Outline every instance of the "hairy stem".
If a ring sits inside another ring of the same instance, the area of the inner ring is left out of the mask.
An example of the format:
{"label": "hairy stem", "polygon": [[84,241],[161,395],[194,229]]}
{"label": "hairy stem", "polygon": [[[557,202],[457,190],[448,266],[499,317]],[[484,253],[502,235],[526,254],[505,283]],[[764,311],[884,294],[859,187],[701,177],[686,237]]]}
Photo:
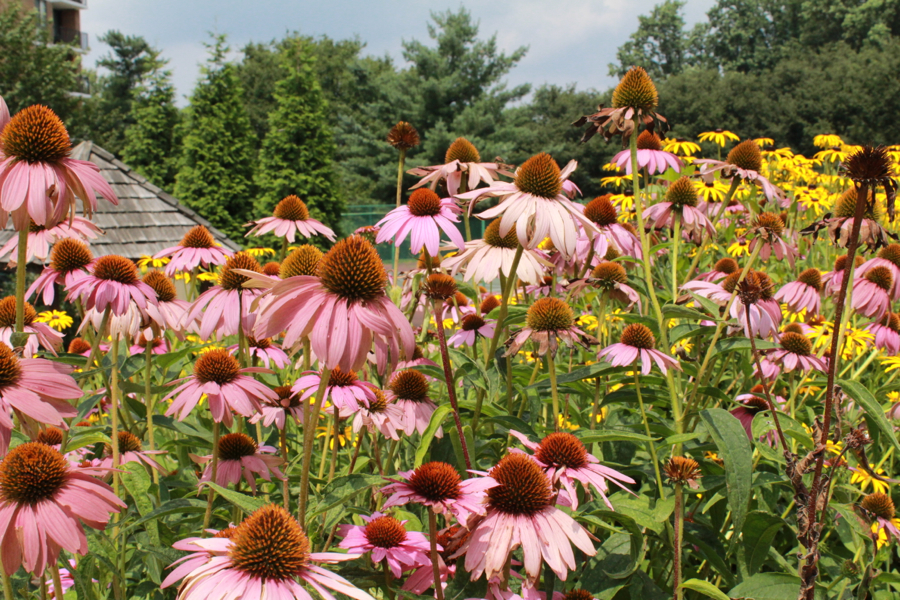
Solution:
{"label": "hairy stem", "polygon": [[442,361],[449,401],[452,407],[454,419],[462,450],[466,472],[472,468],[468,449],[459,414],[459,410],[456,397],[455,383],[453,376],[443,323],[443,316],[441,313],[440,301],[434,301],[434,310],[437,323],[436,328],[438,336]]}

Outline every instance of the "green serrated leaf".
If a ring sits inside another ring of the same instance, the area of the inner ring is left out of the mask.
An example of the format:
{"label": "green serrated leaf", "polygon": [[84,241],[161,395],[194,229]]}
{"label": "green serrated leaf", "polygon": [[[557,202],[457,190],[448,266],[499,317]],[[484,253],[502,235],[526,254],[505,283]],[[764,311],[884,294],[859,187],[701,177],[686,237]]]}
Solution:
{"label": "green serrated leaf", "polygon": [[732,519],[736,530],[742,530],[750,496],[752,469],[752,449],[745,430],[738,419],[722,408],[714,408],[701,411],[701,418],[707,423],[707,428],[717,447],[719,455],[724,461],[728,505],[732,512]]}

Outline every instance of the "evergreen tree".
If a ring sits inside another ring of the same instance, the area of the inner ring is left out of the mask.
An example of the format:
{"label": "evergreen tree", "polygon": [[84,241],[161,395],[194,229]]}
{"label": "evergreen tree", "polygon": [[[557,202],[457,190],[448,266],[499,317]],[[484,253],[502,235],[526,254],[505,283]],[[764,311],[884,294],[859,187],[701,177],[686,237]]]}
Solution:
{"label": "evergreen tree", "polygon": [[314,60],[299,41],[284,49],[282,66],[283,76],[276,85],[274,96],[277,106],[268,116],[268,133],[263,141],[259,156],[256,182],[260,192],[256,205],[257,216],[269,215],[280,200],[290,194],[296,195],[306,202],[313,216],[334,229],[338,229],[343,203],[337,194],[333,166],[335,146],[328,117],[327,105],[314,70]]}
{"label": "evergreen tree", "polygon": [[208,45],[210,57],[202,70],[202,77],[194,89],[186,116],[182,153],[174,189],[177,197],[234,240],[241,240],[245,232],[244,224],[249,220],[254,191],[253,184],[254,142],[252,129],[242,101],[242,90],[233,64],[226,62],[227,47],[224,35],[219,35]]}
{"label": "evergreen tree", "polygon": [[125,130],[125,143],[122,153],[122,160],[153,183],[164,189],[171,190],[174,184],[180,146],[176,134],[179,121],[179,112],[174,103],[175,91],[171,81],[171,72],[166,71],[161,73],[139,92],[132,105],[130,116],[133,124]]}

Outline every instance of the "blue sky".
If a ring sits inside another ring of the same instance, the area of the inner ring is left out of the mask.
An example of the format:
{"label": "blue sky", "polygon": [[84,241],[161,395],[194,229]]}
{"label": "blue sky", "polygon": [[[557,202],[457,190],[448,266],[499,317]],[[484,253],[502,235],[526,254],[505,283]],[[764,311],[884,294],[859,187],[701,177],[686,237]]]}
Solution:
{"label": "blue sky", "polygon": [[[142,36],[162,50],[173,72],[181,106],[193,87],[206,52],[203,43],[211,30],[228,34],[232,47],[238,49],[249,41],[267,41],[295,30],[308,35],[326,35],[338,39],[357,36],[368,44],[364,52],[376,55],[388,54],[401,64],[401,42],[405,39],[427,40],[426,24],[431,12],[466,6],[479,22],[482,38],[497,33],[499,47],[508,52],[522,45],[530,46],[529,52],[507,79],[511,84],[528,83],[576,84],[580,88],[604,89],[615,82],[607,76],[607,65],[615,59],[615,50],[637,26],[637,15],[648,13],[658,0],[502,0],[456,3],[445,0],[254,0],[90,0],[82,16],[82,29],[90,34],[91,50],[85,61],[90,66],[109,49],[96,38],[109,29]],[[689,24],[703,19],[714,0],[689,0],[684,11]]]}

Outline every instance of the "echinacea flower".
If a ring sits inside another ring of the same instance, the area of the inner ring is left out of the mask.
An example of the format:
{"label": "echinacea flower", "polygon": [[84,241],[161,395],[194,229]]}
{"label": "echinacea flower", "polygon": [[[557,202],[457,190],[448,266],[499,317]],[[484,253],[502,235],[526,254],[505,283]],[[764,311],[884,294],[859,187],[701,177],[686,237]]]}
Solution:
{"label": "echinacea flower", "polygon": [[572,124],[577,127],[588,124],[589,126],[581,138],[582,143],[586,142],[598,132],[602,132],[603,137],[608,141],[613,136],[621,135],[623,139],[629,139],[636,125],[644,124],[647,130],[664,132],[667,127],[667,120],[656,111],[659,99],[658,92],[651,78],[642,67],[633,66],[624,75],[614,90],[612,96],[612,106],[607,108],[600,105],[596,114],[583,116]]}
{"label": "echinacea flower", "polygon": [[441,230],[459,250],[465,248],[465,241],[457,228],[459,208],[451,198],[441,199],[433,190],[421,188],[412,192],[406,205],[402,205],[392,210],[380,221],[375,225],[380,228],[375,243],[380,243],[392,240],[395,246],[399,248],[408,235],[410,236],[410,251],[415,254],[425,250],[432,256],[436,256],[440,250]]}
{"label": "echinacea flower", "polygon": [[349,581],[315,564],[331,564],[358,558],[360,554],[312,553],[309,540],[300,523],[279,505],[267,505],[257,510],[232,529],[210,538],[192,538],[176,543],[174,548],[194,553],[176,561],[172,566],[178,565],[161,584],[163,589],[183,579],[178,591],[178,600],[208,600],[212,598],[240,598],[244,600],[311,600],[311,595],[302,584],[308,584],[320,594],[324,600],[333,600],[333,596],[326,588],[358,600],[375,600],[372,596],[352,585]]}
{"label": "echinacea flower", "polygon": [[759,258],[765,261],[773,254],[779,261],[786,258],[793,269],[795,258],[800,254],[793,247],[782,239],[784,232],[784,223],[779,215],[773,213],[763,212],[757,218],[752,227],[752,231],[756,234],[751,241],[749,248],[752,253],[760,244]]}
{"label": "echinacea flower", "polygon": [[851,304],[853,309],[864,316],[880,320],[890,309],[890,298],[889,293],[893,285],[893,276],[890,269],[884,266],[877,266],[869,269],[860,277],[854,277]]}
{"label": "echinacea flower", "polygon": [[868,331],[874,336],[874,342],[875,347],[886,352],[889,355],[896,355],[900,354],[900,315],[889,311],[880,321],[868,324],[864,329]]}
{"label": "echinacea flower", "polygon": [[498,485],[489,489],[486,516],[469,523],[471,534],[454,556],[465,555],[465,568],[473,578],[479,578],[483,573],[488,580],[503,573],[512,552],[521,546],[526,579],[530,582],[537,582],[543,561],[561,580],[566,581],[568,570],[576,568],[572,544],[589,557],[596,553],[587,530],[554,505],[554,495],[550,480],[535,460],[521,453],[512,453],[504,457],[488,474]]}
{"label": "echinacea flower", "polygon": [[101,175],[98,166],[90,162],[70,158],[71,142],[64,124],[50,108],[42,105],[32,105],[18,112],[6,125],[0,134],[0,227],[6,227],[9,212],[12,213],[15,229],[20,231],[28,226],[29,219],[38,225],[51,227],[64,220],[67,214],[74,211],[77,196],[81,201],[87,219],[97,207],[97,192],[116,206],[119,201],[111,187]]}
{"label": "echinacea flower", "polygon": [[[198,296],[185,317],[184,325],[197,324],[201,340],[207,340],[215,333],[221,336],[236,335],[240,326],[246,335],[251,335],[257,314],[250,308],[261,293],[260,289],[243,287],[250,279],[247,272],[261,274],[261,267],[256,259],[246,252],[241,251],[228,258],[219,273],[218,283]],[[272,336],[260,336],[264,338]]]}
{"label": "echinacea flower", "polygon": [[152,337],[148,340],[142,333],[135,338],[135,342],[129,349],[130,356],[134,356],[140,354],[144,354],[149,346],[151,353],[155,355],[163,355],[169,352],[170,348],[168,342],[165,337]]}
{"label": "echinacea flower", "polygon": [[[345,372],[339,367],[335,367],[331,373],[325,393],[325,401],[329,401],[339,409],[341,416],[345,418],[353,414],[363,406],[367,406],[375,397],[375,387],[370,383],[359,379],[356,372],[351,370]],[[314,398],[321,383],[322,373],[314,372],[305,372],[294,384],[292,390],[300,396],[301,402]]]}
{"label": "echinacea flower", "polygon": [[184,330],[186,326],[185,320],[191,304],[187,301],[178,299],[176,289],[173,281],[160,271],[153,270],[145,274],[142,281],[155,291],[157,303],[147,305],[147,314],[160,331],[172,331],[179,339],[183,339]]}
{"label": "echinacea flower", "polygon": [[574,314],[570,306],[564,300],[553,297],[546,297],[537,299],[528,310],[526,317],[526,326],[514,335],[504,356],[514,356],[527,341],[533,341],[537,346],[535,354],[542,357],[548,353],[555,355],[558,348],[558,339],[563,341],[567,346],[581,345],[585,348],[597,343],[596,339],[576,327]]}
{"label": "echinacea flower", "polygon": [[[843,192],[836,202],[831,217],[825,221],[829,236],[833,243],[843,248],[848,247],[851,233],[854,227],[855,215],[858,193],[856,187],[852,187]],[[873,248],[887,244],[888,236],[881,223],[884,219],[884,212],[876,199],[874,190],[870,187],[860,226],[858,244]]]}
{"label": "echinacea flower", "polygon": [[[46,324],[37,321],[37,313],[30,303],[25,302],[24,313],[24,332],[28,334],[24,345],[23,356],[32,357],[42,348],[55,356],[62,345],[63,335]],[[8,296],[0,301],[0,342],[12,347],[11,337],[15,331],[16,319],[16,296]]]}
{"label": "echinacea flower", "polygon": [[[421,372],[411,369],[405,369],[394,373],[387,386],[388,400],[392,402],[402,411],[403,415],[398,425],[406,435],[411,435],[417,430],[420,435],[424,433],[436,408],[435,404],[429,397],[429,381]],[[435,437],[442,437],[443,433],[442,428],[439,428]]]}
{"label": "echinacea flower", "polygon": [[786,303],[790,311],[797,313],[805,310],[807,314],[814,315],[819,314],[821,307],[821,293],[823,285],[820,270],[811,268],[803,271],[799,274],[796,281],[788,283],[777,291],[774,296],[775,300]]}
{"label": "echinacea flower", "polygon": [[302,422],[303,408],[299,395],[289,385],[273,387],[273,392],[278,396],[274,399],[267,399],[263,401],[259,412],[249,419],[250,424],[262,421],[263,426],[268,427],[274,424],[278,430],[284,430],[288,415],[292,417],[296,422]]}
{"label": "echinacea flower", "polygon": [[315,276],[316,274],[319,262],[324,255],[322,251],[311,245],[301,245],[289,253],[281,263],[278,276],[282,280],[298,276]]}
{"label": "echinacea flower", "polygon": [[[465,243],[465,248],[460,252],[443,260],[441,264],[455,276],[463,269],[463,280],[475,281],[489,283],[501,276],[509,277],[516,252],[519,246],[515,223],[504,237],[499,235],[500,219],[495,219],[485,227],[483,239],[476,239]],[[524,249],[516,270],[517,279],[529,284],[537,283],[541,278],[545,267],[548,263],[534,250]]]}
{"label": "echinacea flower", "polygon": [[226,349],[213,349],[201,355],[194,364],[193,374],[189,377],[174,381],[168,385],[181,384],[166,396],[164,400],[175,397],[167,411],[166,416],[177,415],[178,420],[184,420],[200,401],[202,396],[207,395],[212,418],[217,422],[222,422],[229,427],[233,421],[232,411],[246,417],[252,417],[260,408],[260,402],[266,400],[277,400],[277,395],[268,386],[247,375],[253,373],[269,373],[269,370],[260,368],[241,368],[236,358]]}
{"label": "echinacea flower", "polygon": [[14,573],[21,564],[29,574],[44,574],[47,565],[57,562],[61,550],[80,555],[88,554],[88,543],[83,529],[84,525],[94,529],[104,529],[112,513],[117,513],[127,505],[113,494],[109,486],[94,477],[106,472],[100,469],[72,466],[60,452],[48,445],[38,442],[27,442],[12,449],[0,463],[0,546],[7,575]]}
{"label": "echinacea flower", "polygon": [[624,267],[619,262],[603,261],[598,264],[591,272],[585,283],[596,289],[610,298],[626,305],[636,304],[640,307],[640,298],[636,291],[628,285],[628,277]]}
{"label": "echinacea flower", "polygon": [[447,341],[448,345],[455,347],[468,346],[475,346],[478,337],[491,339],[495,333],[496,321],[492,320],[486,320],[479,314],[472,313],[464,316],[461,320],[459,330],[452,335]]}
{"label": "echinacea flower", "polygon": [[[673,154],[663,149],[662,143],[658,135],[649,130],[645,130],[639,134],[636,142],[637,146],[637,164],[639,169],[646,168],[649,175],[660,174],[664,173],[669,167],[678,173],[683,165],[681,160]],[[624,149],[615,155],[611,162],[615,164],[620,168],[625,169],[626,174],[631,174],[632,170],[630,149]]]}
{"label": "echinacea flower", "polygon": [[26,299],[35,293],[42,294],[43,303],[49,306],[54,304],[55,294],[55,285],[59,284],[68,289],[77,279],[88,276],[93,265],[94,257],[84,242],[71,238],[64,238],[55,244],[50,254],[51,262],[42,272],[31,285],[26,292]]}
{"label": "echinacea flower", "polygon": [[[748,337],[757,335],[764,338],[776,333],[783,318],[779,303],[774,300],[773,285],[769,276],[760,271],[749,270],[744,279],[757,289],[757,297],[750,307],[750,314],[748,318],[744,302],[738,294],[731,305],[730,313],[731,317],[737,319]],[[726,277],[720,284],[696,280],[683,284],[683,288],[713,301],[722,306],[726,306],[737,289],[743,271],[738,270]]]}
{"label": "echinacea flower", "polygon": [[530,158],[517,169],[514,182],[496,182],[488,187],[457,195],[460,200],[473,200],[472,207],[480,199],[495,197],[500,198],[499,204],[476,215],[483,220],[501,217],[498,235],[504,237],[515,227],[519,242],[524,249],[532,249],[549,237],[558,250],[569,259],[575,252],[579,233],[576,223],[582,225],[588,237],[592,239],[596,232],[596,226],[582,214],[583,208],[568,198],[564,191],[564,184],[578,164],[571,160],[562,172],[549,154],[541,153]]}
{"label": "echinacea flower", "polygon": [[[247,339],[247,350],[250,356],[262,362],[265,368],[271,368],[270,362],[279,369],[283,369],[290,363],[290,359],[284,351],[275,344],[271,338],[256,339],[250,336]],[[238,345],[233,345],[228,348],[232,353],[238,354],[239,350]]]}
{"label": "echinacea flower", "polygon": [[[73,217],[71,222],[67,221],[61,222],[50,228],[32,222],[29,227],[26,250],[26,259],[29,263],[35,257],[42,261],[46,260],[50,253],[52,245],[62,239],[73,238],[85,242],[89,239],[96,239],[103,231],[93,223],[81,217]],[[18,259],[18,236],[12,236],[7,243],[0,247],[0,259],[9,255],[8,266],[15,266]]]}
{"label": "echinacea flower", "polygon": [[6,344],[0,343],[0,454],[5,453],[9,446],[14,425],[12,417],[14,411],[21,417],[17,420],[28,429],[27,420],[20,416],[28,417],[36,422],[66,428],[63,418],[71,418],[77,416],[77,409],[70,402],[82,397],[83,393],[71,375],[74,367],[43,359],[18,358]]}
{"label": "echinacea flower", "polygon": [[812,342],[804,335],[789,331],[782,334],[779,341],[781,347],[769,354],[769,359],[775,363],[783,366],[785,372],[799,370],[805,372],[816,370],[824,373],[827,368],[824,360],[812,354]]}
{"label": "echinacea flower", "polygon": [[274,209],[273,216],[255,220],[248,224],[254,226],[244,237],[252,235],[259,236],[269,233],[281,238],[286,238],[289,243],[294,243],[297,234],[308,238],[320,234],[333,242],[335,238],[334,232],[318,220],[311,218],[307,205],[297,195],[289,195],[280,201]]}
{"label": "echinacea flower", "polygon": [[374,341],[379,372],[383,372],[387,362],[396,363],[402,347],[407,356],[412,355],[415,345],[414,333],[406,317],[385,294],[387,275],[382,261],[374,247],[360,236],[352,236],[336,243],[318,262],[318,277],[298,276],[274,283],[264,296],[266,303],[260,308],[254,337],[272,337],[284,332],[283,347],[291,347],[308,335],[312,350],[328,370],[338,367],[345,371],[358,370],[364,365]]}
{"label": "echinacea flower", "polygon": [[441,165],[414,168],[406,172],[423,178],[411,188],[415,189],[428,184],[431,190],[435,190],[442,179],[445,183],[449,196],[456,196],[465,181],[467,190],[473,190],[482,182],[490,186],[499,174],[511,177],[515,176],[506,170],[507,166],[499,163],[482,163],[479,152],[471,142],[463,137],[458,137],[449,147],[445,155],[445,164]]}
{"label": "echinacea flower", "polygon": [[654,362],[665,375],[668,368],[682,370],[677,360],[662,352],[654,349],[655,345],[655,338],[651,330],[643,324],[633,323],[623,330],[619,342],[610,345],[600,351],[597,359],[605,359],[613,367],[630,365],[639,360],[641,364],[641,372],[645,375],[649,373]]}
{"label": "echinacea flower", "polygon": [[[220,437],[218,441],[218,461],[214,483],[222,487],[239,483],[242,477],[247,483],[253,493],[257,491],[256,476],[270,482],[273,477],[279,479],[286,478],[278,468],[284,461],[276,455],[277,449],[271,446],[259,446],[255,440],[243,433],[230,433]],[[193,457],[198,464],[208,463],[200,479],[200,483],[212,481],[212,455],[201,457]]]}
{"label": "echinacea flower", "polygon": [[745,140],[732,148],[729,152],[725,161],[708,159],[696,160],[694,164],[701,165],[701,177],[706,181],[712,181],[716,172],[720,172],[724,179],[736,179],[760,186],[768,202],[776,202],[783,203],[785,200],[783,192],[760,173],[763,165],[763,159],[759,147],[751,140]]}
{"label": "echinacea flower", "polygon": [[[738,395],[736,400],[740,405],[729,412],[738,419],[745,430],[749,440],[753,442],[752,425],[754,419],[757,414],[770,410],[767,400],[763,397],[764,389],[762,385],[758,385],[753,388],[750,393]],[[774,446],[777,442],[777,438],[774,431],[770,431],[768,435],[763,437],[770,445]],[[780,408],[785,402],[784,398],[773,396],[773,400],[776,404],[776,408]]]}
{"label": "echinacea flower", "polygon": [[715,235],[715,227],[703,213],[696,209],[698,202],[698,195],[696,189],[687,177],[681,177],[670,185],[666,191],[665,200],[649,207],[643,213],[646,229],[673,228],[675,218],[680,219],[685,235],[700,240],[704,231],[711,237]]}
{"label": "echinacea flower", "polygon": [[404,411],[381,390],[376,388],[374,391],[375,399],[369,402],[368,406],[361,406],[353,417],[352,428],[354,435],[358,434],[364,427],[374,432],[376,431],[386,438],[393,440],[399,440],[398,431],[402,431],[402,426],[404,418]]}
{"label": "echinacea flower", "polygon": [[130,260],[124,257],[115,255],[107,255],[99,258],[94,262],[90,273],[73,281],[66,287],[69,301],[77,299],[81,301],[86,311],[93,310],[102,313],[108,308],[113,316],[122,316],[132,307],[146,317],[148,305],[157,304],[156,292],[139,278],[137,266]]}
{"label": "echinacea flower", "polygon": [[594,224],[598,231],[594,237],[592,243],[596,256],[605,257],[611,247],[621,255],[631,256],[639,259],[642,255],[640,241],[636,233],[619,222],[618,212],[611,199],[610,194],[593,198],[584,208],[584,216]]}
{"label": "echinacea flower", "polygon": [[695,279],[699,281],[716,282],[727,277],[740,269],[739,265],[733,258],[727,257],[718,260],[715,264],[711,271],[698,275]]}
{"label": "echinacea flower", "polygon": [[697,480],[701,477],[700,473],[699,464],[691,458],[679,456],[672,456],[666,463],[663,468],[665,474],[670,483],[681,485],[687,485],[693,489],[700,488]]}
{"label": "echinacea flower", "polygon": [[895,516],[895,506],[890,496],[884,493],[876,492],[864,497],[859,506],[870,515],[872,532],[876,537],[876,543],[879,548],[891,540],[900,540],[900,521]]}
{"label": "echinacea flower", "polygon": [[900,299],[900,244],[889,244],[878,250],[876,257],[870,259],[859,265],[855,272],[858,275],[863,275],[870,269],[877,266],[882,266],[886,267],[890,270],[893,277],[893,285],[891,291],[891,299],[895,301]]}
{"label": "echinacea flower", "polygon": [[524,434],[510,429],[511,434],[534,453],[533,457],[545,472],[554,486],[562,485],[566,492],[573,511],[578,509],[578,499],[574,484],[580,483],[589,495],[592,487],[599,494],[609,509],[614,510],[607,496],[610,482],[630,492],[623,484],[635,484],[634,479],[601,464],[597,458],[588,453],[583,443],[571,433],[565,432],[552,433],[543,438],[540,443],[531,442]]}
{"label": "echinacea flower", "polygon": [[180,244],[163,250],[157,253],[153,258],[170,258],[170,262],[166,266],[165,271],[168,276],[173,277],[176,273],[192,271],[200,267],[209,268],[213,266],[225,264],[227,259],[233,254],[229,249],[219,246],[207,228],[202,225],[196,225],[185,234]]}
{"label": "echinacea flower", "polygon": [[482,515],[486,512],[484,504],[486,490],[498,484],[489,477],[472,477],[463,481],[454,467],[444,462],[429,462],[409,471],[399,471],[398,476],[404,480],[390,479],[391,483],[380,490],[387,498],[382,508],[404,505],[411,502],[428,506],[436,514],[450,513],[461,523],[467,523],[471,514]]}
{"label": "echinacea flower", "polygon": [[[129,463],[136,463],[145,465],[161,473],[165,474],[165,470],[153,457],[157,455],[167,454],[165,451],[158,451],[143,450],[141,440],[135,435],[127,431],[118,431],[118,444],[119,466]],[[113,469],[112,447],[111,444],[105,444],[103,456],[98,466],[102,469]]]}
{"label": "echinacea flower", "polygon": [[360,518],[367,524],[362,526],[348,525],[341,525],[338,530],[339,535],[344,538],[338,546],[358,555],[371,552],[372,562],[377,563],[385,561],[394,577],[400,578],[404,571],[431,564],[429,540],[421,533],[409,531],[405,528],[406,521],[399,521],[392,516],[377,512],[370,517],[361,514]]}

